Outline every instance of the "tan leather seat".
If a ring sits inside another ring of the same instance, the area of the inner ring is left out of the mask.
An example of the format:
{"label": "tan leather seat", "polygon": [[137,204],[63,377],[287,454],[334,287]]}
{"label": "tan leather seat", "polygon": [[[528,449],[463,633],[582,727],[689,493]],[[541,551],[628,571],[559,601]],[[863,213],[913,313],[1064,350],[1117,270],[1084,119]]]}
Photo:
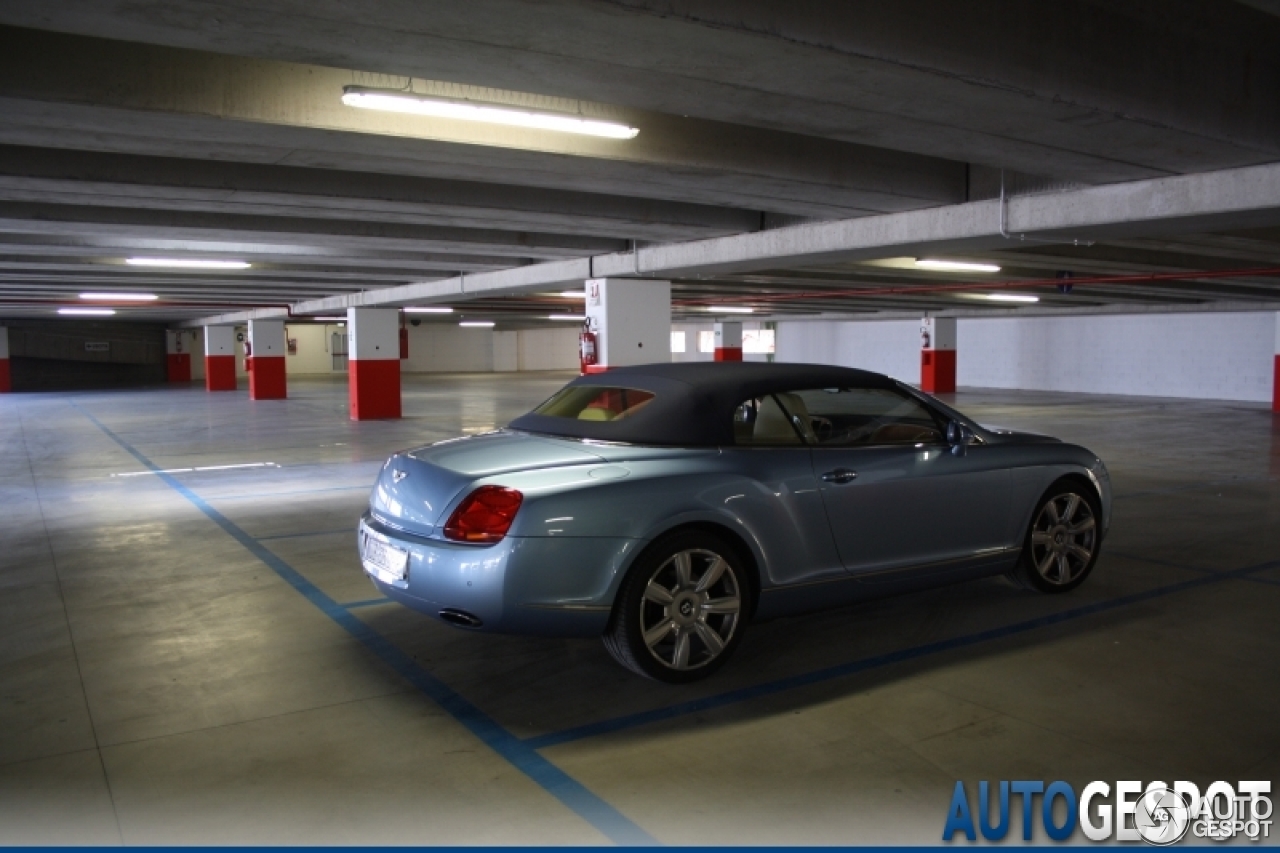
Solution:
{"label": "tan leather seat", "polygon": [[613,419],[613,413],[606,409],[597,407],[590,407],[584,409],[578,414],[577,419],[587,421],[608,421]]}
{"label": "tan leather seat", "polygon": [[[762,444],[801,444],[791,420],[774,399],[770,396],[761,400],[753,432],[753,443]],[[799,426],[804,433],[807,441],[814,443],[814,439],[807,409],[801,399],[796,394],[784,393],[777,396],[788,410],[796,415]]]}

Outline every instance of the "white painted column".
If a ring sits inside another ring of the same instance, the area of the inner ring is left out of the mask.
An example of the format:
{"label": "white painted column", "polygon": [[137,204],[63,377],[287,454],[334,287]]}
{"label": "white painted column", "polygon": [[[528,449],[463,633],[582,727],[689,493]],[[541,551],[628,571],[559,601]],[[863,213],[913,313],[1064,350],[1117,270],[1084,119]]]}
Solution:
{"label": "white painted column", "polygon": [[957,319],[926,317],[921,320],[921,390],[932,393],[953,393],[956,389],[957,343]]}
{"label": "white painted column", "polygon": [[191,357],[190,346],[194,336],[191,332],[180,330],[166,330],[166,378],[169,383],[185,383],[191,381]]}
{"label": "white painted column", "polygon": [[207,391],[236,391],[236,329],[231,326],[209,326],[204,329],[205,351],[205,381]]}
{"label": "white painted column", "polygon": [[400,366],[400,311],[396,308],[348,308],[347,314],[350,416],[352,420],[392,419],[401,418],[402,408]]}
{"label": "white painted column", "polygon": [[584,365],[584,373],[596,373],[617,367],[670,361],[671,301],[670,282],[638,279],[591,279],[586,281],[586,309],[587,323],[596,339],[596,364]]}
{"label": "white painted column", "polygon": [[8,327],[0,326],[0,393],[11,392],[11,379],[9,353]]}
{"label": "white painted column", "polygon": [[743,327],[742,322],[717,322],[714,326],[714,361],[743,361],[742,335]]}
{"label": "white painted column", "polygon": [[247,366],[249,372],[250,400],[284,399],[287,395],[286,374],[286,349],[284,325],[283,320],[250,320],[248,338],[250,349]]}
{"label": "white painted column", "polygon": [[1276,324],[1275,337],[1275,356],[1273,364],[1273,395],[1272,408],[1273,412],[1280,413],[1280,312],[1275,315]]}

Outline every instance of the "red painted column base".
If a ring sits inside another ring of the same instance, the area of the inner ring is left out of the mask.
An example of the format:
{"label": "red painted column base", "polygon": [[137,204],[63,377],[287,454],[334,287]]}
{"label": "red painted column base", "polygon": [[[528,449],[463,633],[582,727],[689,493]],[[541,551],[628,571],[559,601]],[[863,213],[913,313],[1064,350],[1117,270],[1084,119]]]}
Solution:
{"label": "red painted column base", "polygon": [[718,362],[743,361],[743,352],[741,348],[727,348],[716,348],[714,351],[714,361]]}
{"label": "red painted column base", "polygon": [[284,399],[287,397],[285,356],[253,356],[248,359],[249,370],[250,400],[260,400]]}
{"label": "red painted column base", "polygon": [[0,359],[0,393],[10,392],[12,390],[11,385],[10,363],[8,359]]}
{"label": "red painted column base", "polygon": [[235,356],[231,355],[205,356],[206,391],[235,391],[237,386],[235,363]]}
{"label": "red painted column base", "polygon": [[931,393],[953,393],[956,389],[956,374],[957,354],[955,350],[938,350],[924,349],[921,355],[921,390]]}
{"label": "red painted column base", "polygon": [[349,386],[350,418],[354,420],[397,419],[402,416],[400,372],[400,359],[380,359],[376,360],[350,360],[349,365]]}
{"label": "red painted column base", "polygon": [[1272,408],[1273,412],[1280,413],[1280,353],[1275,356],[1273,380],[1273,401]]}
{"label": "red painted column base", "polygon": [[189,353],[168,353],[167,358],[167,381],[172,383],[191,382],[191,357]]}
{"label": "red painted column base", "polygon": [[600,365],[587,365],[582,375],[592,375],[607,372],[610,368],[606,365]]}

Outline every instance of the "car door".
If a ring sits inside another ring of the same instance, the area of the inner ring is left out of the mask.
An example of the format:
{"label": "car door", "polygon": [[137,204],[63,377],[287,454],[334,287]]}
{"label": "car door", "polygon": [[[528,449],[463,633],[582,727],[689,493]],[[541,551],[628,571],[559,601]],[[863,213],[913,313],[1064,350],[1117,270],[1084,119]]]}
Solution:
{"label": "car door", "polygon": [[722,448],[725,467],[750,481],[754,488],[737,490],[722,501],[755,536],[766,556],[767,584],[785,585],[804,584],[848,578],[834,543],[812,461],[812,449],[774,398],[768,395],[744,401],[734,413],[735,446]]}
{"label": "car door", "polygon": [[944,439],[946,425],[939,416],[915,398],[893,388],[801,389],[778,398],[799,423],[808,424],[814,471],[840,558],[847,572],[866,575],[913,567],[965,566],[996,558],[1007,550],[1010,473],[1000,465],[998,447],[974,444],[962,455],[954,455]]}

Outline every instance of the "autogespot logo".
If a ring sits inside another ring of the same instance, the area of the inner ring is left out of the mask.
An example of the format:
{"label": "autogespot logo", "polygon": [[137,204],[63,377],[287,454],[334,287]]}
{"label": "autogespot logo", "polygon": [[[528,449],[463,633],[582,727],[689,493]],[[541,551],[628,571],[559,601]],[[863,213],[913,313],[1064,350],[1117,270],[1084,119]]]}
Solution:
{"label": "autogespot logo", "polygon": [[977,799],[972,801],[964,783],[957,780],[941,839],[951,842],[957,833],[974,842],[979,834],[988,841],[1001,841],[1009,834],[1014,815],[1020,815],[1022,840],[1032,841],[1037,818],[1046,837],[1055,841],[1067,841],[1078,830],[1090,841],[1142,841],[1159,846],[1171,845],[1191,835],[1195,840],[1227,841],[1241,835],[1255,842],[1269,837],[1272,810],[1270,781],[1213,782],[1202,795],[1196,784],[1179,780],[1170,786],[1163,782],[1118,781],[1113,785],[1097,780],[1086,785],[1080,795],[1065,781],[1020,780],[977,783]]}

